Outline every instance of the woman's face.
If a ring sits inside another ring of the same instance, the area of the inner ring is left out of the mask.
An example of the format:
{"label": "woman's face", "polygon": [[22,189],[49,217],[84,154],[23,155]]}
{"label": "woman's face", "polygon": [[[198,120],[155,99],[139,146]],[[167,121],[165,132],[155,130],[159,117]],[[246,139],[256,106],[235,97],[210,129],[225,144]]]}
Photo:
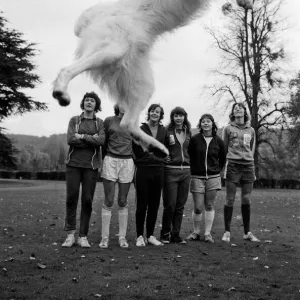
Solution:
{"label": "woman's face", "polygon": [[236,117],[243,117],[245,115],[245,111],[243,107],[243,106],[237,104],[237,106],[236,104],[233,110],[233,116]]}
{"label": "woman's face", "polygon": [[149,121],[156,122],[158,123],[160,120],[161,113],[161,109],[160,107],[156,107],[156,108],[150,111],[149,114]]}
{"label": "woman's face", "polygon": [[208,118],[204,118],[201,122],[201,129],[206,132],[208,132],[212,131],[213,124],[212,120]]}
{"label": "woman's face", "polygon": [[176,126],[180,127],[181,126],[182,128],[184,120],[184,115],[182,114],[174,114],[173,119]]}
{"label": "woman's face", "polygon": [[96,105],[96,101],[95,99],[90,97],[86,97],[84,100],[84,110],[87,112],[93,112],[95,109]]}

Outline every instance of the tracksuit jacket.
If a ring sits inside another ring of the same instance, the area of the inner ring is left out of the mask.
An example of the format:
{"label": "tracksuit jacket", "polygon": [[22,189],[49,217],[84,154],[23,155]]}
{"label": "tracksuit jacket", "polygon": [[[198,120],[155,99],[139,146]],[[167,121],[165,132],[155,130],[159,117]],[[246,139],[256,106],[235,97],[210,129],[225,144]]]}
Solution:
{"label": "tracksuit jacket", "polygon": [[224,142],[219,136],[215,135],[210,142],[207,150],[207,144],[205,139],[202,133],[198,133],[191,138],[188,149],[188,152],[190,156],[191,176],[196,176],[202,178],[218,177],[220,173],[224,166],[226,161],[226,156]]}

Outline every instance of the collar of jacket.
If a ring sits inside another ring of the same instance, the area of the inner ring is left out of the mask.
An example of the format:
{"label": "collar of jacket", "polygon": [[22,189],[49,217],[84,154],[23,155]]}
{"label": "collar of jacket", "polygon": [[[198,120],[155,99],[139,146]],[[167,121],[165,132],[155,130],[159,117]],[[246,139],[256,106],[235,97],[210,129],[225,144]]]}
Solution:
{"label": "collar of jacket", "polygon": [[[85,118],[84,116],[84,112],[82,112],[79,117],[80,119],[80,121]],[[96,118],[96,116],[94,112],[93,114],[93,118],[91,118],[95,120]]]}

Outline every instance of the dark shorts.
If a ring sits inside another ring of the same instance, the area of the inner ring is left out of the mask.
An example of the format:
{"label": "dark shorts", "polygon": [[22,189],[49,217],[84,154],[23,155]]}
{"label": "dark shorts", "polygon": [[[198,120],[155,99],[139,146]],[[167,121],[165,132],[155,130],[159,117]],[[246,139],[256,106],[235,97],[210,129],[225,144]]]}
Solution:
{"label": "dark shorts", "polygon": [[255,171],[254,164],[240,164],[228,161],[227,162],[225,168],[224,175],[224,179],[225,179],[234,183],[247,183],[254,182],[256,178],[255,175]]}

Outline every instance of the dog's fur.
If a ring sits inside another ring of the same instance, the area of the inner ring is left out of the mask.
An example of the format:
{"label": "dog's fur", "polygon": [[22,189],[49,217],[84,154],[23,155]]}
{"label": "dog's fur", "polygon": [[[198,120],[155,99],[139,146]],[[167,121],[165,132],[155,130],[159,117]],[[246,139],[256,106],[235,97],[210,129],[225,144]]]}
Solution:
{"label": "dog's fur", "polygon": [[168,150],[155,139],[141,131],[138,124],[140,112],[145,108],[154,91],[154,81],[149,59],[149,52],[157,37],[186,24],[197,14],[203,12],[207,7],[210,0],[121,0],[113,3],[100,3],[85,11],[79,18],[75,26],[75,33],[79,38],[79,43],[76,54],[77,60],[71,65],[61,70],[54,83],[53,96],[64,106],[70,104],[70,98],[67,92],[68,83],[76,76],[86,71],[99,86],[106,89],[117,104],[126,111],[120,124],[130,132],[135,141],[145,149],[150,145],[158,148],[168,154]]}

